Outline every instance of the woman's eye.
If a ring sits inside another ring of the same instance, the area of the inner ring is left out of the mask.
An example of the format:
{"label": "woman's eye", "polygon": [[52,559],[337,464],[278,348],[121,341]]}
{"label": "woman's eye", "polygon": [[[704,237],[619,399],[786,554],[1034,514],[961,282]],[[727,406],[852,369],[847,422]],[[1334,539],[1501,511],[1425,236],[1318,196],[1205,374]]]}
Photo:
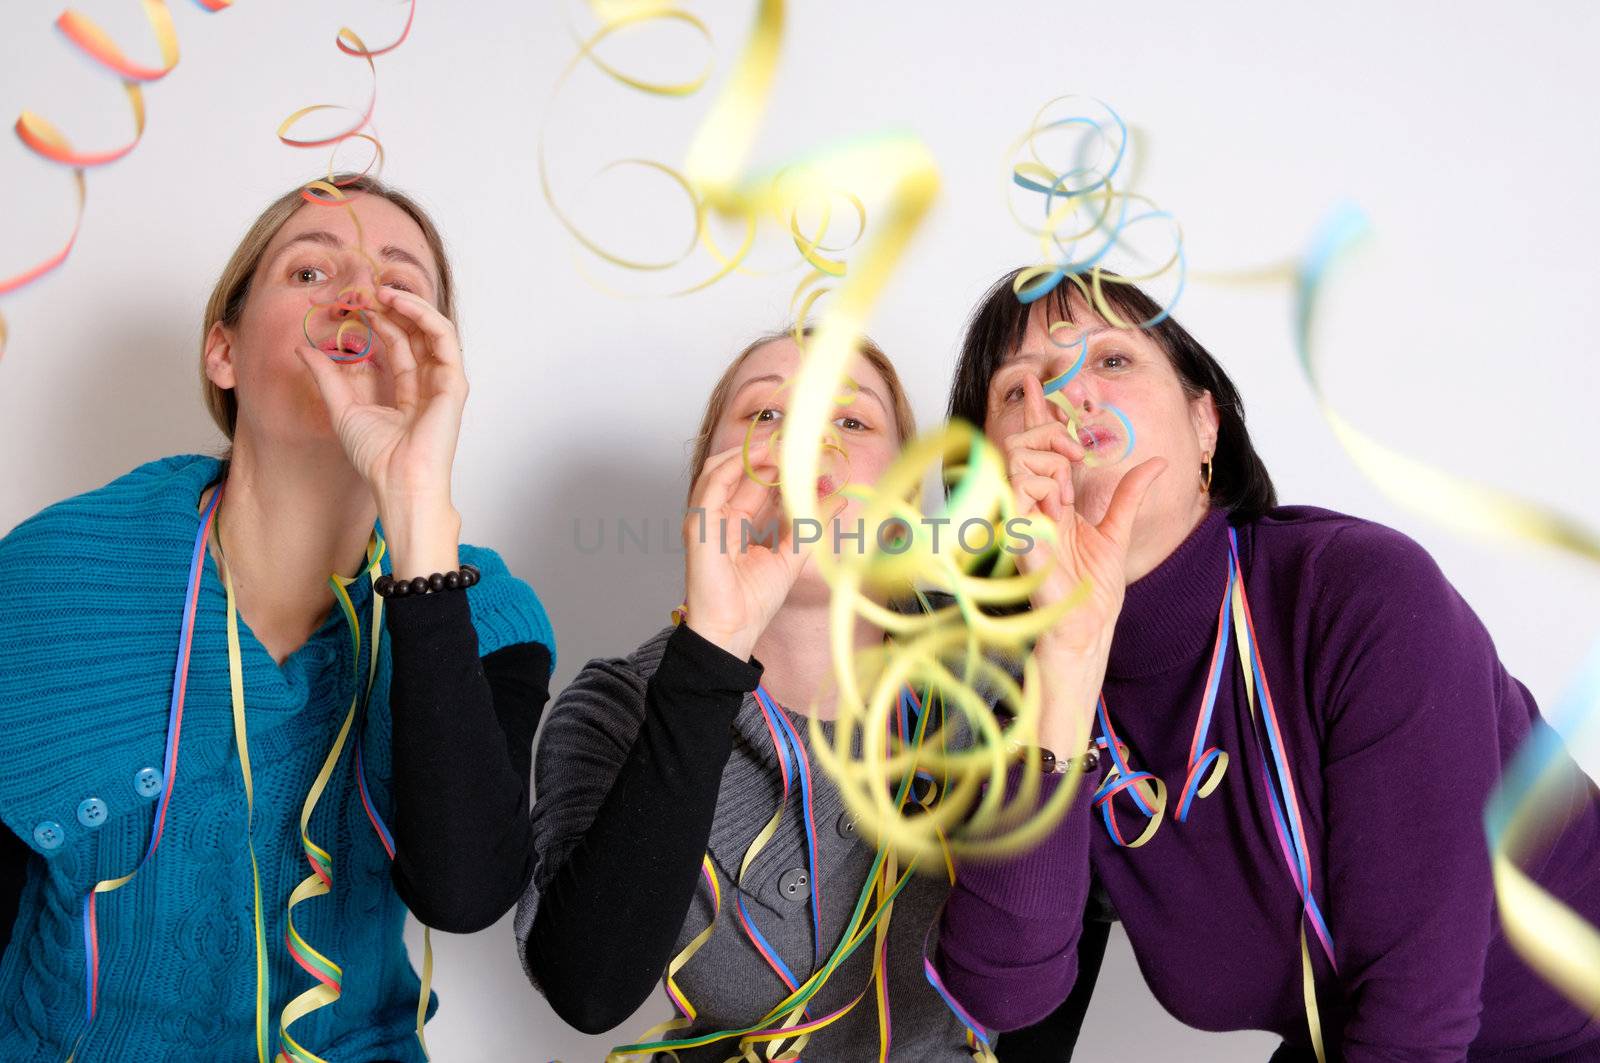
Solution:
{"label": "woman's eye", "polygon": [[853,417],[847,416],[840,416],[833,423],[837,426],[850,431],[864,431],[869,428],[866,424]]}
{"label": "woman's eye", "polygon": [[1020,385],[1016,385],[1005,391],[1003,398],[1003,402],[1010,403],[1021,401],[1024,395],[1024,388]]}
{"label": "woman's eye", "polygon": [[296,281],[303,284],[314,284],[319,283],[327,279],[327,275],[321,270],[315,267],[306,266],[295,269],[293,276]]}
{"label": "woman's eye", "polygon": [[757,423],[769,423],[774,422],[780,419],[782,415],[781,411],[771,408],[766,408],[757,412],[754,419]]}
{"label": "woman's eye", "polygon": [[1128,358],[1125,355],[1113,353],[1104,357],[1101,362],[1102,366],[1109,369],[1119,369],[1127,367],[1130,363]]}
{"label": "woman's eye", "polygon": [[414,289],[403,280],[385,278],[382,282],[384,286],[403,291],[408,293],[415,294]]}

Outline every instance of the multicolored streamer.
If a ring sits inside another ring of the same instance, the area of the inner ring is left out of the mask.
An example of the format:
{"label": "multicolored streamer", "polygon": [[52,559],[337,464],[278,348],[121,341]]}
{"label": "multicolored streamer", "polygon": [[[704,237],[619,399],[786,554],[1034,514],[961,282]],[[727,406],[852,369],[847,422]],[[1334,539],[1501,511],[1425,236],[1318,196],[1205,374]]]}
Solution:
{"label": "multicolored streamer", "polygon": [[143,855],[134,869],[121,877],[98,882],[82,903],[86,962],[86,1003],[85,1024],[67,1058],[67,1063],[73,1063],[78,1049],[97,1016],[99,976],[100,972],[96,899],[99,894],[113,892],[130,882],[151,858],[159,846],[176,779],[190,660],[207,542],[214,524],[222,492],[219,487],[208,501],[201,514],[190,563],[170,703],[162,771],[162,788],[153,819],[150,839]]}
{"label": "multicolored streamer", "polygon": [[[24,110],[13,125],[17,136],[28,149],[44,160],[71,167],[75,194],[75,212],[70,232],[61,249],[35,265],[9,277],[0,276],[0,296],[14,292],[60,267],[75,247],[85,211],[87,192],[86,169],[115,162],[131,153],[141,139],[147,120],[142,85],[166,77],[179,62],[179,42],[165,0],[140,0],[162,59],[159,66],[148,66],[131,60],[104,30],[87,17],[70,8],[59,15],[54,25],[88,59],[120,79],[133,117],[134,134],[125,144],[95,151],[78,151],[54,124],[33,110]],[[231,5],[233,0],[195,0],[202,9],[215,13]],[[8,333],[4,317],[0,314],[0,358],[4,355]]]}
{"label": "multicolored streamer", "polygon": [[[809,736],[819,764],[837,782],[860,829],[880,841],[876,859],[843,940],[814,976],[797,986],[779,963],[770,963],[791,992],[761,1020],[745,1029],[668,1042],[650,1038],[685,1024],[677,1018],[609,1058],[679,1050],[736,1038],[741,1059],[765,1043],[768,1059],[797,1056],[809,1035],[847,1013],[874,987],[884,1001],[881,978],[832,1015],[807,1018],[809,1001],[842,960],[874,934],[878,965],[892,902],[919,861],[936,853],[953,875],[953,852],[1012,852],[1045,836],[1069,806],[1079,780],[1075,774],[1041,803],[1036,736],[1040,710],[1037,668],[1028,659],[1020,687],[1007,668],[1088,589],[1050,608],[1012,616],[991,616],[990,608],[1024,603],[1050,573],[1019,573],[1012,547],[1015,501],[997,452],[969,425],[916,440],[876,485],[851,484],[840,493],[861,501],[865,526],[876,528],[891,518],[912,526],[924,476],[934,465],[955,471],[942,516],[959,525],[971,518],[989,527],[994,548],[965,553],[910,539],[840,557],[818,550],[813,559],[833,587],[830,634],[837,692],[834,735],[825,737],[813,713]],[[638,157],[619,162],[666,178],[683,191],[692,223],[681,255],[652,259],[615,250],[586,235],[555,198],[541,135],[541,182],[554,213],[587,254],[619,268],[658,273],[682,264],[697,246],[710,246],[708,218],[719,215],[745,234],[740,248],[729,255],[715,248],[716,269],[676,294],[698,290],[742,267],[761,220],[790,218],[789,234],[810,270],[792,293],[803,360],[793,385],[778,456],[780,491],[790,521],[817,521],[819,466],[831,442],[828,426],[868,316],[939,193],[939,173],[925,145],[910,135],[884,134],[829,146],[777,169],[751,174],[745,165],[775,77],[785,13],[783,0],[759,0],[751,33],[727,83],[690,144],[682,170]],[[558,80],[557,95],[580,64],[592,62],[611,79],[654,96],[688,96],[703,86],[710,74],[668,84],[634,77],[600,60],[595,49],[614,34],[654,23],[672,23],[712,40],[706,25],[666,0],[643,4],[592,3],[602,22]],[[904,689],[935,690],[973,740],[950,747],[942,707],[937,742],[909,741],[892,726]],[[797,223],[803,208],[820,206],[823,230],[833,217],[827,207],[841,194],[855,208],[859,231],[850,261]],[[917,587],[946,591],[955,604],[913,617],[882,605],[887,593]],[[852,635],[863,616],[890,636],[881,652],[856,654]],[[946,779],[935,801],[911,814],[904,797],[917,777]],[[1009,802],[1004,781],[1018,743],[1027,749],[1032,770]],[[893,1023],[880,1014],[880,1054],[886,1056]],[[969,1044],[986,1053],[987,1036],[969,1025]],[[993,705],[996,693],[1012,722],[1004,732]],[[868,203],[881,204],[870,227],[865,222]],[[802,329],[813,310],[819,313],[814,330]],[[669,979],[686,959],[681,953],[669,968]]]}
{"label": "multicolored streamer", "polygon": [[[1537,858],[1561,825],[1550,802],[1574,769],[1559,735],[1575,735],[1592,724],[1600,707],[1600,646],[1596,644],[1572,687],[1550,716],[1551,726],[1536,729],[1513,759],[1486,806],[1484,818],[1501,923],[1510,941],[1532,968],[1588,1013],[1600,1018],[1600,930],[1541,887],[1520,866]],[[1600,533],[1561,513],[1506,492],[1441,470],[1386,446],[1358,428],[1333,407],[1321,384],[1315,352],[1315,321],[1331,273],[1369,232],[1365,216],[1354,205],[1342,204],[1324,220],[1303,259],[1290,270],[1262,271],[1265,277],[1287,273],[1294,284],[1296,348],[1304,375],[1338,441],[1365,475],[1393,502],[1465,534],[1550,547],[1591,562],[1600,562]]]}
{"label": "multicolored streamer", "polygon": [[[1095,312],[1115,328],[1147,328],[1164,320],[1183,292],[1187,271],[1182,233],[1174,217],[1131,189],[1131,177],[1124,181],[1123,169],[1128,160],[1129,130],[1120,115],[1105,102],[1086,96],[1063,96],[1046,103],[1011,149],[1011,184],[1042,197],[1043,219],[1036,224],[1025,220],[1011,203],[1013,217],[1040,244],[1040,263],[1021,271],[1014,282],[1014,290],[1023,303],[1034,303],[1065,281],[1072,283]],[[1125,321],[1105,296],[1106,285],[1150,284],[1170,277],[1174,290],[1161,311],[1141,323]],[[1140,226],[1160,229],[1171,243],[1171,254],[1156,264],[1111,272],[1108,264],[1119,257],[1134,260],[1147,258],[1134,247],[1129,232]],[[1061,164],[1047,163],[1046,140],[1069,139],[1071,159]]]}
{"label": "multicolored streamer", "polygon": [[[395,50],[408,39],[414,20],[416,0],[405,0],[407,9],[405,22],[394,42],[377,49],[368,48],[359,34],[348,26],[341,27],[334,42],[341,53],[364,61],[372,83],[367,102],[361,109],[326,103],[312,104],[294,111],[281,122],[276,131],[279,141],[294,148],[330,148],[326,178],[308,183],[302,191],[302,198],[311,205],[344,208],[356,232],[356,250],[367,265],[372,287],[346,286],[330,302],[311,301],[301,325],[308,345],[325,351],[332,362],[358,365],[371,359],[375,337],[372,317],[386,313],[376,297],[376,289],[382,282],[383,268],[367,250],[363,227],[345,189],[364,175],[381,173],[385,151],[371,124],[377,101],[377,72],[373,59]],[[354,112],[356,120],[336,133],[314,136],[296,136],[291,133],[308,116],[336,111]],[[355,174],[335,176],[339,148],[352,139],[370,143],[373,155],[364,169]],[[325,338],[314,332],[311,323],[324,311],[335,323],[331,336]],[[349,344],[346,337],[365,329],[358,343]]]}
{"label": "multicolored streamer", "polygon": [[[818,940],[816,973],[800,983],[751,922],[738,898],[742,929],[782,981],[789,993],[757,1022],[740,1029],[719,1031],[688,1038],[661,1039],[690,1026],[698,1012],[676,984],[676,975],[711,935],[721,910],[720,888],[708,853],[701,871],[711,891],[714,918],[669,964],[665,985],[679,1014],[647,1031],[638,1043],[615,1047],[606,1058],[611,1063],[662,1052],[675,1059],[678,1051],[738,1039],[730,1059],[757,1063],[764,1047],[766,1059],[775,1063],[799,1059],[811,1036],[845,1017],[871,993],[878,1005],[879,1048],[877,1058],[883,1063],[889,1058],[893,1027],[887,992],[887,930],[894,900],[909,882],[913,866],[902,871],[892,847],[881,844],[846,929],[824,963]],[[750,846],[741,865],[740,876],[775,832],[793,788],[799,789],[813,876],[812,914],[814,935],[820,930],[820,869],[815,862],[815,819],[805,798],[810,770],[800,738],[781,708],[762,690],[757,695],[780,765],[785,788],[777,811]],[[848,1003],[823,1015],[812,1016],[809,1006],[816,993],[870,935],[873,939],[873,962],[868,983]],[[896,722],[898,736],[918,747],[940,730],[913,691],[902,691],[901,711]],[[976,1060],[993,1063],[986,1034],[969,1027],[968,1038]],[[901,780],[894,798],[903,804],[910,799],[916,774],[908,774]],[[906,730],[915,717],[914,736]],[[953,864],[945,860],[953,883]]]}
{"label": "multicolored streamer", "polygon": [[[356,685],[350,706],[329,751],[303,803],[300,824],[301,845],[313,872],[296,886],[289,896],[285,944],[293,959],[319,983],[294,997],[283,1009],[279,1022],[279,1063],[327,1063],[299,1042],[288,1032],[291,1025],[311,1012],[334,1003],[342,993],[343,967],[310,945],[296,928],[293,912],[300,904],[332,891],[334,866],[332,854],[312,840],[309,834],[310,820],[338,764],[359,713],[363,720],[376,675],[382,635],[382,597],[372,592],[371,631],[366,654],[366,680],[362,683],[363,650],[360,620],[347,589],[356,580],[336,575],[328,579],[352,639],[352,665],[355,670]],[[385,546],[375,533],[367,551],[367,566],[362,575],[372,584],[379,577]],[[392,857],[392,836],[375,813],[362,780],[357,784],[365,807],[382,844]],[[236,736],[241,748],[248,744],[243,732]],[[236,719],[243,720],[242,705],[236,703]],[[424,1035],[420,1021],[416,1031],[420,1042]],[[242,699],[242,686],[238,686],[234,695]],[[425,999],[428,989],[425,981],[422,990]]]}

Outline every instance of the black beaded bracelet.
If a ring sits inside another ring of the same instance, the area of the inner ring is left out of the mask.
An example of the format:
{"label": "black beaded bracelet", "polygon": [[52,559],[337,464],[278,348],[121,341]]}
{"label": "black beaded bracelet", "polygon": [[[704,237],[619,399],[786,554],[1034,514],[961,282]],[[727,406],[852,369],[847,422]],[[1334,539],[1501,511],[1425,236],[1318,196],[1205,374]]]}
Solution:
{"label": "black beaded bracelet", "polygon": [[374,591],[380,596],[386,598],[400,598],[420,596],[448,590],[467,589],[477,584],[481,577],[480,571],[473,565],[463,564],[459,570],[406,580],[397,580],[390,574],[381,575],[373,584]]}
{"label": "black beaded bracelet", "polygon": [[[1086,775],[1093,773],[1099,766],[1099,751],[1096,745],[1091,743],[1085,752],[1079,758],[1067,759],[1059,759],[1053,751],[1044,747],[1035,747],[1039,755],[1039,768],[1043,774],[1065,774],[1069,769],[1074,759],[1079,763],[1081,772]],[[1019,761],[1026,759],[1027,748],[1017,743],[1009,743],[1013,758]]]}
{"label": "black beaded bracelet", "polygon": [[[1063,774],[1068,771],[1071,761],[1058,759],[1052,751],[1040,746],[1040,769],[1045,774]],[[1092,743],[1079,759],[1082,772],[1087,775],[1095,771],[1099,764],[1099,750]]]}

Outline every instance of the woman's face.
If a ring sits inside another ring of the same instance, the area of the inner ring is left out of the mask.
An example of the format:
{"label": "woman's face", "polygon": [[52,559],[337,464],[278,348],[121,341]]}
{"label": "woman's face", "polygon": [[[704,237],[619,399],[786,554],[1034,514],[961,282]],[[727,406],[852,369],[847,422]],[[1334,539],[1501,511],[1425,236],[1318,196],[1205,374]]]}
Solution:
{"label": "woman's face", "polygon": [[[340,323],[360,316],[352,307],[372,307],[377,286],[401,287],[437,305],[437,264],[420,227],[403,210],[382,197],[356,193],[348,206],[303,205],[274,235],[253,275],[244,308],[235,328],[217,324],[207,338],[206,369],[208,378],[220,387],[235,389],[238,405],[238,432],[254,439],[284,443],[331,441],[335,436],[313,378],[294,352],[308,341],[328,352],[354,354],[367,342],[368,328],[356,323],[339,335]],[[366,402],[387,402],[393,394],[383,341],[373,334],[370,360],[340,367]]]}
{"label": "woman's face", "polygon": [[[989,383],[985,434],[996,444],[1024,429],[1023,379],[1028,375],[1045,382],[1067,371],[1077,361],[1083,339],[1088,338],[1084,366],[1062,390],[1062,395],[1083,412],[1077,439],[1098,459],[1094,466],[1074,465],[1075,506],[1083,518],[1097,525],[1103,518],[1114,491],[1125,472],[1148,458],[1165,457],[1169,471],[1156,479],[1134,525],[1134,549],[1155,530],[1181,526],[1184,534],[1205,514],[1210,502],[1201,485],[1201,465],[1215,450],[1218,416],[1210,393],[1191,399],[1170,361],[1155,340],[1141,330],[1113,328],[1073,292],[1072,323],[1051,334],[1046,300],[1034,305],[1023,341],[1006,358]],[[1129,451],[1126,428],[1109,407],[1120,409],[1132,425],[1134,446]],[[1050,412],[1065,424],[1067,412],[1050,402]]]}
{"label": "woman's face", "polygon": [[[827,440],[832,444],[822,454],[816,490],[822,515],[833,511],[828,498],[849,482],[874,485],[900,454],[900,437],[892,396],[881,374],[859,354],[848,369],[855,386],[840,396],[854,394],[853,400],[835,406]],[[785,429],[784,418],[793,398],[793,381],[800,367],[801,352],[792,339],[786,338],[764,344],[746,357],[735,373],[729,401],[713,432],[709,453],[714,454],[742,445],[749,437],[752,462],[759,465],[777,458],[764,456],[768,439]],[[781,499],[776,489],[752,522],[757,529],[782,516]],[[836,525],[853,535],[861,504],[851,499],[835,519]],[[825,530],[817,549],[835,549],[838,545],[832,527]],[[775,470],[757,469],[762,480],[777,481]],[[802,578],[815,570],[808,564]],[[854,539],[844,540],[848,550]]]}

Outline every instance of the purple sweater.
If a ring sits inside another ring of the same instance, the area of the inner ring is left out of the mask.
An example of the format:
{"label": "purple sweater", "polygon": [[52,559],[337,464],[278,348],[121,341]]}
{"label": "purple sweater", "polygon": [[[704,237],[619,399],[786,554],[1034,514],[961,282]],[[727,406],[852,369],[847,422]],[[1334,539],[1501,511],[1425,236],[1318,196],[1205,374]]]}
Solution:
{"label": "purple sweater", "polygon": [[[1338,975],[1309,935],[1329,1058],[1361,1063],[1548,1060],[1579,1048],[1573,1059],[1600,1058],[1600,1028],[1542,982],[1509,946],[1497,920],[1481,811],[1508,760],[1540,720],[1532,695],[1506,672],[1484,627],[1421,547],[1389,528],[1322,510],[1290,506],[1239,529],[1240,556],[1260,649],[1301,801],[1317,899],[1332,931]],[[1185,824],[1173,820],[1211,656],[1227,571],[1227,524],[1215,510],[1159,568],[1129,587],[1114,639],[1104,691],[1114,727],[1130,749],[1130,767],[1156,773],[1168,788],[1168,816],[1148,845],[1117,849],[1095,813],[1086,852],[1082,810],[1033,851],[1005,862],[964,865],[943,917],[938,965],[949,990],[980,1021],[1002,1031],[1037,1021],[1057,1006],[1074,979],[1082,892],[1091,864],[1117,910],[1151,991],[1176,1018],[1203,1030],[1267,1029],[1295,1045],[1310,1046],[1300,979],[1301,903],[1280,851],[1260,779],[1259,758],[1238,660],[1230,647],[1208,742],[1227,751],[1232,761],[1217,791],[1195,803]],[[1591,921],[1600,918],[1600,794],[1574,765],[1569,782],[1576,815],[1529,873]],[[1146,825],[1127,795],[1115,799],[1124,836],[1130,840]]]}

